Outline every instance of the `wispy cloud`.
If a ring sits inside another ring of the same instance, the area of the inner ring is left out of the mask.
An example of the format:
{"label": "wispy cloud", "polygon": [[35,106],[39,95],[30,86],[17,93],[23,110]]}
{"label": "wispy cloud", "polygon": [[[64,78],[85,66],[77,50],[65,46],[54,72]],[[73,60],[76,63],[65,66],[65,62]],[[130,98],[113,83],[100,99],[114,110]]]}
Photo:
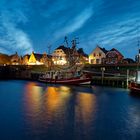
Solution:
{"label": "wispy cloud", "polygon": [[[140,1],[124,0],[125,1],[102,0],[80,0],[82,1],[76,0],[38,0],[10,0],[12,1],[4,0],[0,0],[0,51],[5,51],[10,52],[17,51],[22,52],[22,54],[29,52],[35,49],[35,51],[42,52],[46,51],[46,43],[48,42],[52,44],[52,50],[57,47],[66,35],[70,38],[77,36],[79,37],[80,41],[79,47],[83,47],[86,52],[89,53],[95,48],[96,44],[98,44],[107,49],[116,48],[123,52],[125,56],[134,56],[137,52],[131,46],[135,46],[137,43],[137,38],[138,34],[137,27],[140,22],[140,13],[139,9],[140,5]],[[128,55],[127,50],[131,50]]]}
{"label": "wispy cloud", "polygon": [[72,33],[83,27],[87,20],[93,15],[93,11],[91,7],[86,9],[77,16],[71,20],[69,24],[65,26],[56,32],[54,36],[56,37],[54,38],[61,38],[61,37],[66,35],[67,34]]}
{"label": "wispy cloud", "polygon": [[[30,39],[28,35],[22,29],[18,27],[19,23],[23,23],[23,24],[27,22],[28,20],[26,16],[22,10],[20,9],[10,9],[8,4],[8,7],[3,7],[5,8],[0,10],[1,13],[0,20],[1,21],[0,26],[1,26],[0,31],[1,36],[0,37],[0,45],[1,49],[0,50],[6,52],[11,52],[11,53],[16,51],[20,53],[20,54],[31,53],[33,51],[33,47]],[[14,4],[13,2],[12,5]],[[3,6],[5,6],[4,4]]]}

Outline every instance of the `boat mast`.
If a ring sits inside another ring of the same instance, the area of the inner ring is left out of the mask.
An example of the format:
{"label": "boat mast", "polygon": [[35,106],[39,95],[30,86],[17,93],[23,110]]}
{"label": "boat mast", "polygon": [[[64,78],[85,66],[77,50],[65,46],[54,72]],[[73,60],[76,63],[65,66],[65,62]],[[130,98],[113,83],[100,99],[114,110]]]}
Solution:
{"label": "boat mast", "polygon": [[64,44],[65,42],[67,49],[68,47],[68,40],[67,36],[65,36],[64,40]]}
{"label": "boat mast", "polygon": [[51,45],[48,45],[48,55],[50,55],[51,49]]}

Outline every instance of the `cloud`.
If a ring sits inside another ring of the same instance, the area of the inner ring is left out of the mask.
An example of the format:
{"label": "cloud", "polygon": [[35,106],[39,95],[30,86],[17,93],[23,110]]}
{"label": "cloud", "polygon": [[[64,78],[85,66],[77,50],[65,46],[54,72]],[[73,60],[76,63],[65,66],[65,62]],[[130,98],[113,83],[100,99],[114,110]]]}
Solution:
{"label": "cloud", "polygon": [[[137,38],[138,34],[137,27],[140,21],[140,13],[139,9],[140,3],[139,1],[132,1],[128,0],[122,1],[100,0],[88,0],[84,1],[74,0],[68,1],[70,0],[15,0],[11,1],[5,0],[0,0],[0,50],[11,52],[16,51],[22,52],[22,54],[32,51],[35,47],[35,51],[41,52],[46,51],[46,42],[52,43],[52,50],[62,42],[64,36],[68,36],[68,38],[72,38],[78,35],[80,44],[77,46],[85,48],[87,53],[91,52],[95,48],[96,44],[98,44],[107,49],[110,49],[114,47],[120,50],[131,57],[137,52],[129,46],[135,46],[137,43]],[[128,46],[132,53],[129,54],[123,51],[128,50]]]}
{"label": "cloud", "polygon": [[56,37],[54,38],[61,38],[61,37],[66,35],[70,33],[72,33],[83,27],[83,26],[89,18],[93,15],[93,11],[91,7],[86,9],[82,12],[76,17],[71,20],[70,23],[69,23],[64,27],[57,31],[54,36]]}
{"label": "cloud", "polygon": [[[32,43],[29,37],[26,33],[26,32],[19,28],[19,23],[25,24],[28,20],[28,19],[24,12],[19,8],[15,9],[12,6],[12,10],[10,7],[10,3],[8,6],[3,9],[0,10],[1,14],[0,19],[1,23],[0,24],[0,49],[1,47],[0,51],[9,52],[16,52],[16,51],[20,53],[21,54],[30,53],[34,50],[33,49]],[[13,2],[12,5],[13,6],[17,5],[18,4]],[[19,2],[18,5],[20,4]],[[6,3],[2,3],[4,4]],[[2,5],[4,6],[6,5]]]}

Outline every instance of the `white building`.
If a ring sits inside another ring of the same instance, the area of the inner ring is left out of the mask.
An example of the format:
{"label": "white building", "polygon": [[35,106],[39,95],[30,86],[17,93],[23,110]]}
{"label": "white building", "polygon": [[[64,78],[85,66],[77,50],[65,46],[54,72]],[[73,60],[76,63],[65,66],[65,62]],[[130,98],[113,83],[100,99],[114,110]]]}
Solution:
{"label": "white building", "polygon": [[52,60],[55,65],[63,65],[67,64],[67,58],[68,48],[64,47],[65,46],[61,46],[57,48],[57,50],[56,48],[52,54]]}
{"label": "white building", "polygon": [[89,64],[101,64],[102,63],[102,59],[105,58],[106,58],[106,54],[108,51],[104,48],[102,48],[97,45],[96,47],[89,56]]}

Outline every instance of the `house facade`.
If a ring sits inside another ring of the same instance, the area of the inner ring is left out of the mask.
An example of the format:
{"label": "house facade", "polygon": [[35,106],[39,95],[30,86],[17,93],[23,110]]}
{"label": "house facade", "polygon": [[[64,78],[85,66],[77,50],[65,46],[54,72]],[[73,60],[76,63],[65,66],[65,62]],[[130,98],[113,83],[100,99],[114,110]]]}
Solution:
{"label": "house facade", "polygon": [[50,67],[52,63],[52,59],[51,55],[47,55],[46,53],[42,54],[40,54],[32,52],[32,54],[31,55],[25,54],[27,55],[23,56],[22,61],[22,65],[45,65],[49,67],[49,65]]}
{"label": "house facade", "polygon": [[21,61],[21,58],[19,57],[17,51],[16,53],[10,56],[10,60],[12,65],[20,65]]}
{"label": "house facade", "polygon": [[10,57],[8,55],[0,53],[0,65],[8,65],[12,62],[10,62]]}
{"label": "house facade", "polygon": [[79,60],[79,64],[85,64],[89,62],[89,56],[84,52],[82,48],[79,48],[77,51],[78,58]]}
{"label": "house facade", "polygon": [[101,48],[101,47],[97,45],[96,47],[89,56],[89,64],[102,64],[102,61],[105,57],[106,59],[106,53],[108,52],[105,48]]}
{"label": "house facade", "polygon": [[55,65],[63,65],[67,64],[67,61],[68,57],[67,59],[68,55],[68,48],[67,48],[64,46],[58,46],[60,47],[56,48],[52,54],[52,60]]}
{"label": "house facade", "polygon": [[103,59],[103,64],[115,64],[122,63],[122,61],[124,57],[117,49],[114,48],[112,49],[106,53],[106,58]]}

